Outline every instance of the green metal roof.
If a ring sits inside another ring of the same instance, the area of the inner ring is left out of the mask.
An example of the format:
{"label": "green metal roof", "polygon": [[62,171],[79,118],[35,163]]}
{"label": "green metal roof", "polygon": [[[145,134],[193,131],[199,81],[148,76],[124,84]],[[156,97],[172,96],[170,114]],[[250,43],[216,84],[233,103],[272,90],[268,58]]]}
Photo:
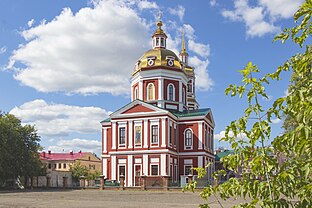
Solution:
{"label": "green metal roof", "polygon": [[109,118],[106,119],[100,122],[101,123],[106,122],[110,122],[112,120]]}
{"label": "green metal roof", "polygon": [[210,110],[210,108],[206,108],[202,109],[190,110],[185,110],[181,112],[176,110],[169,110],[171,113],[178,117],[188,117],[199,116],[203,116],[207,115]]}
{"label": "green metal roof", "polygon": [[216,161],[220,161],[221,158],[227,156],[231,154],[234,154],[234,150],[225,150],[221,152],[217,154],[216,153],[215,159]]}

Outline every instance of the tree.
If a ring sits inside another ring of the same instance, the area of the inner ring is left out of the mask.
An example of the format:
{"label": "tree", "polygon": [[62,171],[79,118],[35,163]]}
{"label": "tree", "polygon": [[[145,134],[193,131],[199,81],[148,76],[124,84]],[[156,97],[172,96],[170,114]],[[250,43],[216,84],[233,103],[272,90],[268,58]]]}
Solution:
{"label": "tree", "polygon": [[22,125],[20,120],[13,115],[9,114],[4,114],[0,112],[0,185],[4,183],[7,179],[15,179],[19,176],[30,177],[37,176],[44,173],[44,167],[41,162],[39,158],[38,151],[42,149],[39,143],[41,138],[38,136],[34,126],[26,125]]}
{"label": "tree", "polygon": [[70,165],[70,170],[72,173],[72,177],[75,182],[78,182],[80,177],[82,176],[86,176],[86,178],[89,174],[89,171],[87,167],[83,165],[82,166],[80,161],[76,161],[73,165]]}
{"label": "tree", "polygon": [[[285,30],[273,40],[279,40],[283,43],[289,39],[303,48],[304,52],[294,55],[275,71],[261,77],[259,68],[252,63],[248,63],[244,69],[239,71],[243,75],[242,85],[231,84],[226,90],[226,95],[238,96],[247,100],[248,106],[245,110],[245,114],[240,118],[232,122],[227,126],[225,136],[222,140],[229,142],[235,153],[221,159],[223,164],[229,169],[239,174],[238,169],[242,170],[240,178],[232,178],[221,185],[205,187],[201,194],[202,198],[208,200],[209,196],[215,196],[222,207],[219,197],[224,200],[237,197],[248,198],[245,203],[236,205],[236,207],[312,207],[312,83],[312,47],[308,44],[307,38],[311,38],[312,32],[312,26],[310,21],[312,14],[312,0],[306,0],[294,15],[296,26]],[[279,80],[281,72],[292,70],[292,76],[291,80],[293,83],[287,96],[276,99],[270,108],[265,109],[260,105],[261,97],[268,98],[264,86],[274,80]],[[271,117],[281,118],[285,114],[295,124],[281,135],[271,139]],[[287,160],[281,164],[277,157],[281,154],[285,155]],[[195,182],[185,188],[192,189],[197,186]],[[248,139],[239,139],[241,133],[246,134]],[[214,173],[216,179],[224,171]],[[264,145],[267,141],[272,141],[271,146]],[[199,206],[209,207],[208,203]],[[199,171],[201,176],[205,173]]]}

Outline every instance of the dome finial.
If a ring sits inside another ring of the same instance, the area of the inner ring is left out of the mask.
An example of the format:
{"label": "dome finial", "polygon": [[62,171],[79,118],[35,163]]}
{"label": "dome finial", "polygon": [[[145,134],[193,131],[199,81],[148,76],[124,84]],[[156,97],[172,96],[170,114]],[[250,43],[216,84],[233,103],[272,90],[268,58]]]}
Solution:
{"label": "dome finial", "polygon": [[184,30],[182,27],[182,45],[181,54],[187,53],[186,52],[185,41],[184,34]]}

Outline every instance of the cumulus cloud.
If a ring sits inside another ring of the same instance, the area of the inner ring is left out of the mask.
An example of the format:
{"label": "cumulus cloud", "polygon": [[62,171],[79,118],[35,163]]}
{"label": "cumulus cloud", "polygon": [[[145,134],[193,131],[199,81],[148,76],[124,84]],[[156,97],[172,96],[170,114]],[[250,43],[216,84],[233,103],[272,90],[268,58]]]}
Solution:
{"label": "cumulus cloud", "polygon": [[[214,134],[214,139],[216,139],[218,141],[225,137],[225,131],[221,131],[217,134]],[[246,134],[242,133],[241,132],[238,136],[238,139],[242,140],[246,140],[247,138]],[[230,131],[229,134],[230,137],[233,137],[234,136],[233,132]]]}
{"label": "cumulus cloud", "polygon": [[303,0],[259,0],[259,4],[267,9],[272,19],[273,18],[288,18],[292,17],[294,13],[298,10],[300,5],[305,1]]}
{"label": "cumulus cloud", "polygon": [[[70,94],[76,93],[83,94],[93,94],[106,92],[113,94],[129,94],[129,77],[136,61],[147,48],[148,38],[148,28],[145,23],[145,20],[139,17],[135,10],[120,1],[100,1],[92,8],[88,7],[80,9],[77,13],[73,14],[69,8],[66,8],[50,22],[44,21],[39,25],[20,32],[27,42],[14,51],[7,68],[16,70],[14,78],[19,81],[24,85],[32,87],[41,92],[62,92]],[[21,68],[16,68],[21,64],[25,66]]]}
{"label": "cumulus cloud", "polygon": [[72,151],[77,152],[80,150],[84,152],[93,152],[99,154],[101,151],[101,142],[97,140],[89,140],[76,138],[74,139],[66,140],[62,139],[57,142],[56,145],[52,145],[47,147],[45,150],[50,150],[53,152],[67,152]]}
{"label": "cumulus cloud", "polygon": [[[246,26],[246,32],[247,36],[252,37],[260,37],[266,34],[271,33],[276,33],[280,31],[280,27],[274,25],[274,22],[272,18],[266,16],[267,13],[266,10],[267,7],[265,7],[261,4],[257,6],[250,6],[248,2],[248,0],[235,0],[234,3],[234,10],[224,10],[222,13],[223,17],[224,17],[232,21],[243,22]],[[265,20],[269,18],[271,20]]]}
{"label": "cumulus cloud", "polygon": [[35,21],[36,20],[32,19],[27,22],[28,27],[32,27]]}
{"label": "cumulus cloud", "polygon": [[173,8],[169,8],[169,13],[173,15],[175,15],[179,17],[180,21],[184,21],[183,20],[185,12],[185,8],[183,6],[179,5],[177,7]]}
{"label": "cumulus cloud", "polygon": [[271,120],[272,124],[277,124],[281,122],[282,120],[278,118],[273,119]]}
{"label": "cumulus cloud", "polygon": [[138,2],[138,7],[140,10],[149,9],[157,9],[159,8],[157,4],[155,3],[157,2],[151,2],[144,0]]}
{"label": "cumulus cloud", "polygon": [[4,54],[7,50],[7,48],[8,47],[4,46],[0,48],[0,54]]}
{"label": "cumulus cloud", "polygon": [[43,100],[38,99],[25,103],[18,107],[13,108],[10,112],[16,116],[21,119],[24,124],[28,124],[35,125],[39,135],[49,137],[56,137],[67,136],[72,133],[99,133],[101,129],[100,121],[108,117],[111,112],[105,110],[98,107],[85,107],[65,105],[63,104],[48,103]]}
{"label": "cumulus cloud", "polygon": [[189,50],[193,51],[194,52],[198,55],[199,55],[204,58],[207,58],[210,54],[210,48],[209,44],[204,44],[195,42],[194,40],[190,39],[188,42]]}
{"label": "cumulus cloud", "polygon": [[209,2],[212,7],[217,5],[217,0],[210,0]]}
{"label": "cumulus cloud", "polygon": [[193,56],[189,57],[189,64],[195,68],[196,87],[199,90],[204,91],[209,90],[213,87],[214,83],[212,79],[210,77],[208,73],[208,69],[207,68],[209,63],[208,59],[202,60],[200,59],[196,56]]}

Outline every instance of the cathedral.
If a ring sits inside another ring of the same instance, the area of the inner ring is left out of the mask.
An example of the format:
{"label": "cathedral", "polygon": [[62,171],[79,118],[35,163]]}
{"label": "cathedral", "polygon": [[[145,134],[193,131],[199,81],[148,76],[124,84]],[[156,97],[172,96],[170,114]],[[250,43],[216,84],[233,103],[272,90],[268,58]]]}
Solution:
{"label": "cathedral", "polygon": [[[125,178],[125,186],[130,187],[140,186],[140,178],[143,176],[147,178],[169,177],[170,184],[185,185],[188,174],[197,175],[191,167],[204,167],[209,163],[214,163],[213,142],[214,121],[210,107],[200,109],[195,94],[195,79],[194,68],[189,65],[184,36],[182,36],[182,47],[179,57],[172,51],[166,48],[167,35],[162,28],[162,23],[159,19],[157,23],[157,28],[152,37],[152,48],[143,54],[136,63],[131,78],[131,102],[111,114],[108,119],[102,120],[102,173],[108,179],[119,181],[122,174]],[[207,168],[207,183],[212,179],[213,165]]]}

